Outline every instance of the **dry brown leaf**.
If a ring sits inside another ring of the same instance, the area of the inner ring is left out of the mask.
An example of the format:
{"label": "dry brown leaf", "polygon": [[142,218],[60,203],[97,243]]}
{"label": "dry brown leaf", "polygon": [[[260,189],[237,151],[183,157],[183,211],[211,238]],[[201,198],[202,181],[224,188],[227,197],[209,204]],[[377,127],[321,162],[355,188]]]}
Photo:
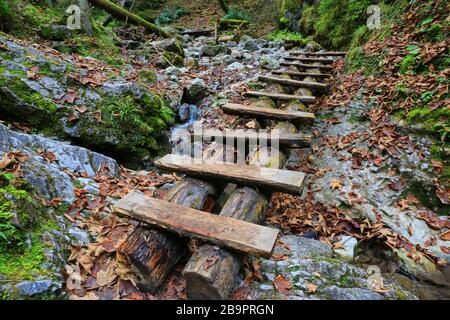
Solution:
{"label": "dry brown leaf", "polygon": [[306,289],[307,293],[315,293],[317,291],[318,287],[317,285],[311,284],[307,284]]}
{"label": "dry brown leaf", "polygon": [[336,179],[334,179],[330,182],[330,186],[331,190],[335,190],[336,189],[340,190],[342,187],[342,182]]}
{"label": "dry brown leaf", "polygon": [[99,286],[106,286],[114,282],[117,278],[117,276],[115,272],[115,263],[111,262],[112,263],[109,263],[106,269],[107,270],[101,270],[97,272],[97,274],[96,281]]}
{"label": "dry brown leaf", "polygon": [[279,293],[286,295],[289,294],[291,287],[292,289],[292,284],[285,278],[281,275],[278,275],[273,282],[275,287]]}

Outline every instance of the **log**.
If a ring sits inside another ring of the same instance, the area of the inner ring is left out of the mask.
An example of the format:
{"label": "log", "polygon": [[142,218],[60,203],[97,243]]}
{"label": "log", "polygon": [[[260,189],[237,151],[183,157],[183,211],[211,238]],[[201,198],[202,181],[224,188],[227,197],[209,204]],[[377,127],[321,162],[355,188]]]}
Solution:
{"label": "log", "polygon": [[291,51],[290,54],[298,55],[313,56],[344,56],[348,53],[346,52],[305,52],[295,51]]}
{"label": "log", "polygon": [[231,182],[247,186],[251,186],[258,187],[273,191],[277,191],[295,194],[299,194],[302,192],[303,182],[305,177],[304,173],[291,171],[268,168],[262,168],[251,165],[223,163],[224,164],[211,164],[207,162],[202,162],[198,163],[194,158],[184,156],[172,155],[168,155],[155,161],[156,167],[166,170],[184,173],[196,177],[200,178]]}
{"label": "log", "polygon": [[[183,273],[186,283],[186,292],[188,299],[201,300],[213,300],[226,299],[229,295],[235,283],[235,280],[245,257],[244,255],[232,252],[225,249],[208,245],[203,245],[194,253],[184,269]],[[245,187],[235,190],[226,203],[220,213],[221,215],[230,217],[253,223],[261,223],[264,219],[265,213],[267,209],[268,200],[254,189]],[[264,164],[273,168],[279,168],[280,163],[273,162]],[[251,158],[255,154],[250,154]]]}
{"label": "log", "polygon": [[327,70],[331,70],[334,68],[331,66],[322,66],[310,64],[304,64],[293,62],[280,62],[280,65],[283,66],[294,66],[298,68],[307,69],[314,69]]}
{"label": "log", "polygon": [[206,36],[210,35],[215,32],[215,29],[213,28],[208,28],[206,29],[201,29],[185,30],[180,33],[182,35],[189,35],[194,37],[205,36]]}
{"label": "log", "polygon": [[306,77],[310,76],[318,78],[330,78],[331,76],[330,74],[306,72],[291,71],[287,70],[286,71],[280,70],[273,70],[272,73],[274,74],[281,75],[286,74],[292,76],[302,77]]}
{"label": "log", "polygon": [[237,27],[246,26],[250,24],[250,22],[245,20],[233,19],[221,19],[220,21],[220,25],[221,29],[225,29],[231,27]]}
{"label": "log", "polygon": [[156,227],[188,237],[194,237],[231,249],[244,253],[269,258],[275,245],[279,230],[272,228],[266,227],[225,216],[211,214],[207,212],[189,208],[162,200],[149,197],[137,192],[132,192],[117,202],[113,206],[113,212],[130,217],[136,220],[144,222],[149,225]]}
{"label": "log", "polygon": [[283,85],[313,89],[321,91],[325,91],[327,89],[327,85],[322,83],[316,82],[305,81],[301,81],[289,79],[276,77],[264,76],[259,76],[258,79],[259,81],[272,82],[278,83]]}
{"label": "log", "polygon": [[88,0],[92,5],[105,11],[118,19],[138,25],[144,26],[148,31],[155,33],[165,38],[169,38],[173,36],[173,34],[164,30],[140,17],[111,2],[107,0]]}
{"label": "log", "polygon": [[256,117],[274,119],[287,121],[291,121],[295,123],[304,124],[310,124],[314,122],[315,118],[313,113],[306,112],[279,110],[281,109],[262,108],[254,107],[249,105],[245,105],[228,103],[222,106],[222,110],[226,113],[233,114],[247,115],[251,115]]}
{"label": "log", "polygon": [[[150,229],[143,226],[138,226],[131,234],[126,241],[121,247],[119,251],[126,259],[129,263],[133,271],[137,285],[141,290],[154,294],[165,280],[175,265],[188,251],[185,244],[181,242],[179,238],[163,231]],[[208,198],[215,194],[215,189],[211,184],[191,178],[187,178],[178,183],[176,187],[169,192],[165,197],[166,200],[186,207],[191,207],[199,210],[203,208]]]}
{"label": "log", "polygon": [[335,61],[333,59],[323,58],[308,58],[292,56],[289,56],[284,59],[288,60],[306,62],[318,62],[326,64],[331,64]]}
{"label": "log", "polygon": [[315,97],[307,96],[302,96],[286,94],[273,93],[263,92],[252,91],[248,91],[244,93],[245,96],[258,97],[267,97],[271,98],[275,100],[293,100],[293,99],[309,104],[314,102],[315,101]]}
{"label": "log", "polygon": [[192,138],[201,138],[209,141],[210,140],[218,141],[220,144],[225,143],[227,139],[235,141],[244,141],[247,143],[251,140],[256,143],[262,140],[267,140],[267,145],[272,145],[272,141],[276,138],[281,146],[298,147],[304,147],[309,145],[312,138],[310,134],[292,134],[280,133],[280,135],[276,136],[269,135],[265,136],[260,135],[256,132],[242,132],[231,130],[219,131],[221,130],[209,130],[205,131],[204,130],[202,135],[192,134]]}
{"label": "log", "polygon": [[[183,273],[186,283],[186,293],[188,299],[201,300],[213,300],[226,299],[229,295],[234,286],[236,277],[243,262],[245,256],[225,249],[210,245],[201,245],[191,258],[184,268]],[[251,188],[243,187],[235,190],[226,203],[219,215],[234,218],[253,223],[262,223],[268,203],[266,198]]]}

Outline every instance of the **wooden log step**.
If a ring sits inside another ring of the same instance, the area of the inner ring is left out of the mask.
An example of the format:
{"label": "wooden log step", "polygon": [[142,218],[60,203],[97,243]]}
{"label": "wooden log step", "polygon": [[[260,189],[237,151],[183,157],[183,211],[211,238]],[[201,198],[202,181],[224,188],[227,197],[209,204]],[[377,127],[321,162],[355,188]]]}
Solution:
{"label": "wooden log step", "polygon": [[279,84],[291,86],[298,87],[308,88],[317,90],[324,91],[329,87],[325,84],[317,82],[303,81],[294,80],[290,79],[276,77],[264,76],[259,76],[258,79],[260,81],[275,83],[279,83]]}
{"label": "wooden log step", "polygon": [[185,30],[180,33],[182,35],[188,35],[196,37],[202,36],[206,36],[211,34],[215,32],[215,28],[208,28],[204,29],[201,29]]}
{"label": "wooden log step", "polygon": [[270,190],[300,195],[302,191],[305,174],[301,172],[261,167],[254,165],[224,163],[216,164],[206,162],[186,156],[174,155],[169,154],[155,161],[156,167],[170,171],[180,172],[192,176],[200,178],[231,182],[247,186],[254,186]]}
{"label": "wooden log step", "polygon": [[315,69],[328,70],[332,70],[333,68],[332,66],[326,65],[322,65],[304,64],[296,62],[281,62],[280,65],[283,66],[294,66],[298,68],[309,69]]}
{"label": "wooden log step", "polygon": [[288,121],[299,124],[310,124],[314,122],[315,118],[313,113],[297,111],[290,111],[279,109],[259,107],[249,105],[235,104],[229,103],[222,106],[222,109],[225,113],[243,115],[248,115],[261,118],[267,118]]}
{"label": "wooden log step", "polygon": [[331,74],[307,72],[301,72],[285,70],[274,70],[273,69],[272,74],[281,75],[286,75],[302,77],[307,77],[309,76],[317,78],[330,78],[331,76]]}
{"label": "wooden log step", "polygon": [[348,53],[346,52],[305,52],[295,51],[291,51],[290,54],[298,55],[313,56],[344,56]]}
{"label": "wooden log step", "polygon": [[132,192],[117,202],[112,208],[115,212],[146,223],[152,226],[156,227],[185,236],[198,238],[218,245],[256,256],[270,258],[274,246],[276,242],[279,230],[243,221],[229,217],[211,214],[207,212],[189,208],[159,199],[152,198],[136,192]]}
{"label": "wooden log step", "polygon": [[192,135],[192,138],[201,138],[208,141],[212,140],[217,141],[220,143],[226,143],[228,139],[235,141],[238,140],[242,141],[243,140],[247,142],[251,140],[257,142],[264,140],[267,140],[268,145],[272,145],[272,141],[275,139],[278,139],[280,145],[284,146],[288,146],[294,148],[305,147],[309,146],[311,142],[312,136],[311,134],[294,134],[280,133],[277,137],[273,136],[269,133],[264,136],[260,135],[256,132],[241,132],[230,130],[223,131],[217,130],[206,130],[199,134],[195,134],[195,131]]}
{"label": "wooden log step", "polygon": [[304,62],[318,62],[326,64],[331,64],[335,61],[333,59],[323,58],[313,58],[307,57],[305,58],[303,57],[289,56],[284,58],[287,60],[299,61]]}
{"label": "wooden log step", "polygon": [[252,91],[248,91],[244,93],[245,96],[256,97],[268,97],[275,100],[297,100],[306,104],[309,104],[314,102],[316,97],[312,96],[303,96],[286,94],[272,93],[264,92]]}

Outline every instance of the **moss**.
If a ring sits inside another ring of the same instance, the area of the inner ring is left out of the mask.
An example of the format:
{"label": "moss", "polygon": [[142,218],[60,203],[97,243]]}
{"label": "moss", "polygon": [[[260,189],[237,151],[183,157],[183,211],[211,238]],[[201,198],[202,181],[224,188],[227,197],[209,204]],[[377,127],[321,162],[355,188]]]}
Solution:
{"label": "moss", "polygon": [[281,40],[288,41],[292,43],[297,46],[302,46],[306,45],[307,42],[308,44],[308,40],[302,37],[302,35],[296,32],[291,32],[287,30],[277,30],[265,36],[267,39],[272,41]]}
{"label": "moss", "polygon": [[140,80],[146,83],[152,83],[156,82],[157,78],[156,74],[152,71],[148,69],[144,69],[146,70],[142,70],[139,72],[139,76]]}
{"label": "moss", "polygon": [[175,53],[167,51],[164,51],[163,53],[163,57],[169,65],[170,64],[179,67],[183,67],[184,63],[184,61],[183,57]]}

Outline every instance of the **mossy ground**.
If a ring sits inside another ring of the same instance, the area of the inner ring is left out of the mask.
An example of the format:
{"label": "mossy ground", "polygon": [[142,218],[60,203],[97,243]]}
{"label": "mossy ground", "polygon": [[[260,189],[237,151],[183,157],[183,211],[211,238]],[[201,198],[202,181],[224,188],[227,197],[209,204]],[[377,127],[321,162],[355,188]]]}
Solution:
{"label": "mossy ground", "polygon": [[[55,278],[50,269],[42,267],[43,263],[48,262],[46,252],[52,249],[52,245],[42,240],[45,233],[61,229],[53,218],[56,213],[44,207],[35,197],[33,191],[25,180],[16,178],[12,174],[0,172],[0,273],[2,285],[14,284],[21,281],[30,280],[34,280],[38,277],[44,277],[48,279]],[[9,292],[0,292],[0,298],[11,298]]]}

